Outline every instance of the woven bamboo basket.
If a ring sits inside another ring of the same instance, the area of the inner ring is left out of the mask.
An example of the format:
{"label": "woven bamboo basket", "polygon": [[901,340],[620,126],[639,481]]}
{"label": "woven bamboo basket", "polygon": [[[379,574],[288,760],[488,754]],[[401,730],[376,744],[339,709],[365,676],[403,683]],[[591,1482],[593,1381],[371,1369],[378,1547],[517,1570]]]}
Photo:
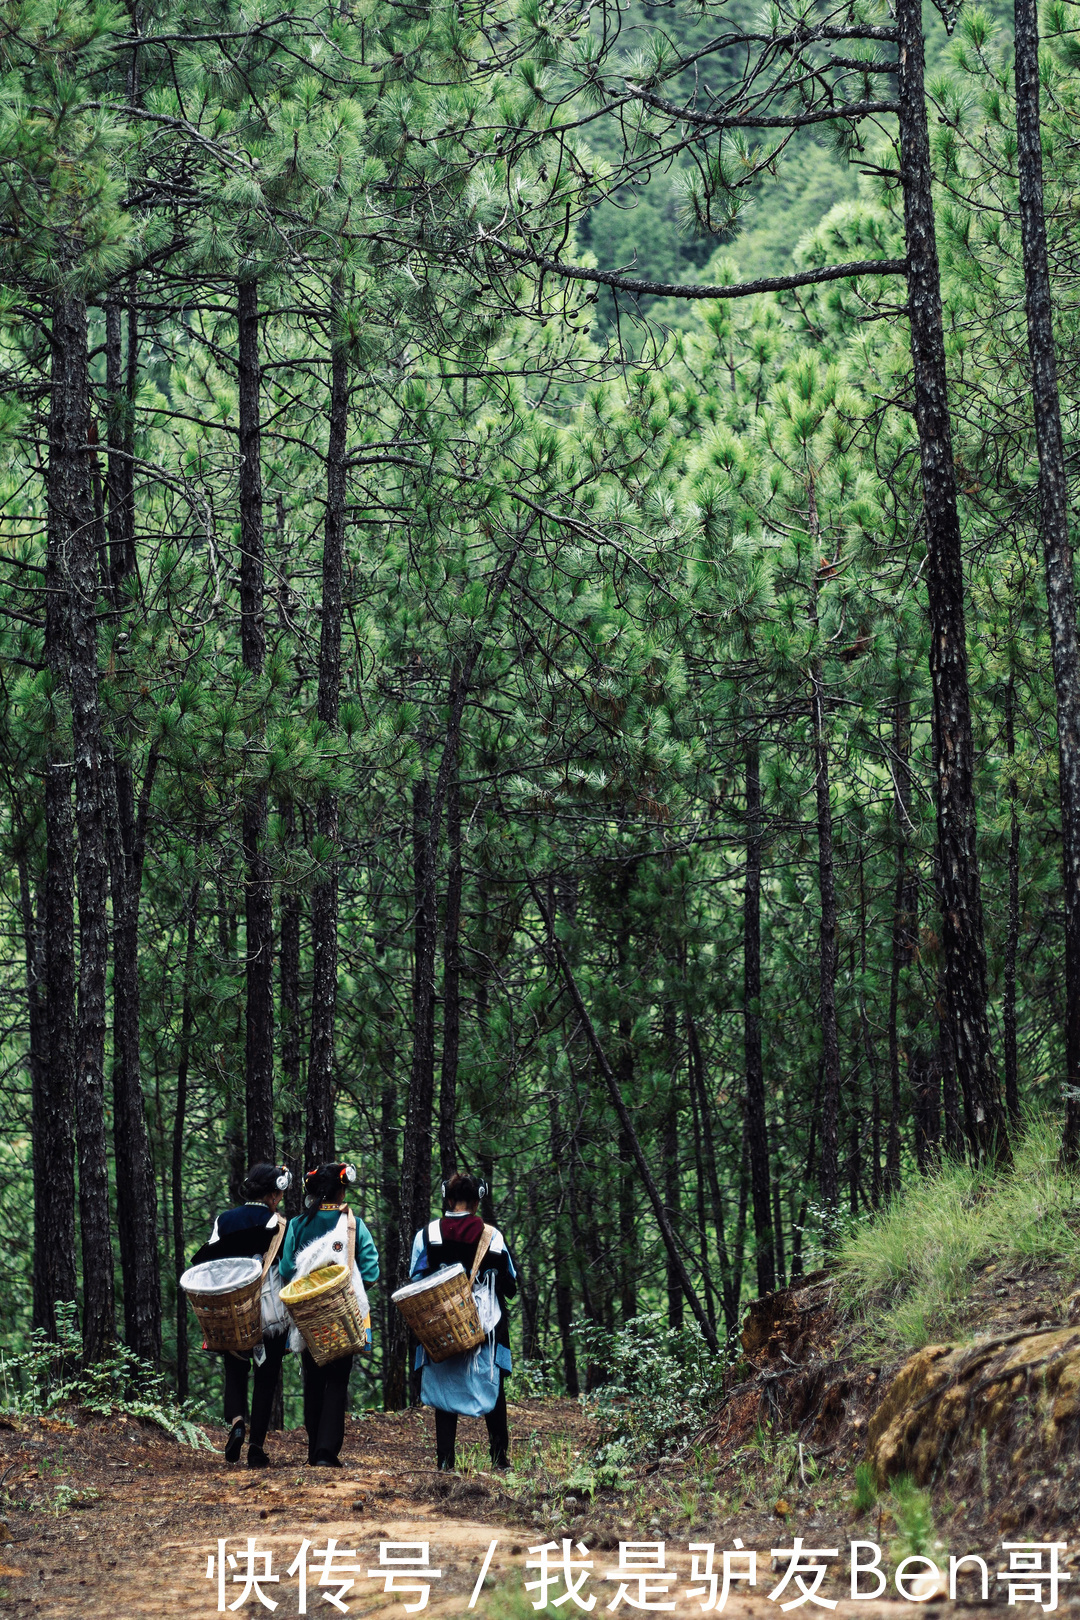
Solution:
{"label": "woven bamboo basket", "polygon": [[392,1296],[392,1300],[432,1361],[440,1362],[475,1348],[485,1340],[471,1288],[472,1280],[460,1264],[440,1268],[428,1277],[397,1290]]}
{"label": "woven bamboo basket", "polygon": [[[209,1262],[189,1269],[182,1275],[181,1284],[196,1315],[203,1334],[206,1349],[210,1351],[242,1353],[252,1351],[262,1341],[261,1293],[264,1269],[258,1260],[247,1262]],[[229,1265],[236,1270],[250,1270],[251,1276],[239,1284],[224,1288],[214,1285],[215,1273],[224,1276]]]}
{"label": "woven bamboo basket", "polygon": [[351,1268],[335,1264],[316,1269],[306,1276],[298,1277],[281,1289],[281,1297],[314,1360],[320,1366],[345,1356],[367,1350],[369,1342],[369,1329],[352,1286]]}

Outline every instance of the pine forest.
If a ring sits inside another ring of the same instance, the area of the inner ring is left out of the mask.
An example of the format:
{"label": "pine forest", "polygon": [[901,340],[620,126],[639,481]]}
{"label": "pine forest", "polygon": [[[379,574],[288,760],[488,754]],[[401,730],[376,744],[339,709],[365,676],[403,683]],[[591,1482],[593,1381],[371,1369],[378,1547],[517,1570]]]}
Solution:
{"label": "pine forest", "polygon": [[75,1331],[86,1366],[128,1349],[181,1400],[218,1404],[216,1358],[204,1355],[178,1279],[254,1160],[290,1167],[289,1215],[310,1166],[349,1159],[383,1274],[372,1294],[374,1352],[353,1376],[353,1409],[409,1406],[409,1333],[388,1300],[449,1175],[474,1172],[518,1266],[514,1377],[571,1397],[602,1384],[614,1336],[632,1321],[680,1331],[722,1360],[752,1299],[808,1276],[948,1165],[1003,1172],[1037,1127],[1067,1177],[1080,1155],[1080,666],[1073,562],[1080,446],[1080,48],[1073,0],[956,6],[947,0],[338,0],[326,7],[268,0],[1,0],[0,11],[0,800],[3,1014],[0,1339],[11,1356]]}

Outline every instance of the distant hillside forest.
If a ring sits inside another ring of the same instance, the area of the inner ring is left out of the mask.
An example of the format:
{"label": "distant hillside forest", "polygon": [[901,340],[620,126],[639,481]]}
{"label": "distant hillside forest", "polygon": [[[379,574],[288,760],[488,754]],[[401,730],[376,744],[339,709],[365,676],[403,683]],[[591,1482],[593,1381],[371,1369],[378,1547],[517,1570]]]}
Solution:
{"label": "distant hillside forest", "polygon": [[217,1362],[203,1355],[177,1279],[253,1160],[282,1159],[295,1173],[335,1156],[356,1162],[354,1201],[381,1250],[374,1347],[358,1400],[407,1403],[407,1334],[387,1300],[453,1169],[480,1173],[521,1275],[513,1345],[535,1386],[575,1393],[603,1374],[602,1335],[650,1312],[722,1349],[748,1298],[796,1279],[942,1157],[1004,1164],[1026,1111],[1049,1118],[1067,1167],[1080,1151],[1080,670],[1073,577],[1080,349],[1078,231],[1080,54],[1067,6],[1035,7],[920,14],[920,0],[619,5],[616,0],[344,0],[327,8],[178,0],[0,0],[0,836],[4,843],[0,1341],[15,1354],[74,1300],[88,1362],[122,1341],[189,1395],[206,1396]]}

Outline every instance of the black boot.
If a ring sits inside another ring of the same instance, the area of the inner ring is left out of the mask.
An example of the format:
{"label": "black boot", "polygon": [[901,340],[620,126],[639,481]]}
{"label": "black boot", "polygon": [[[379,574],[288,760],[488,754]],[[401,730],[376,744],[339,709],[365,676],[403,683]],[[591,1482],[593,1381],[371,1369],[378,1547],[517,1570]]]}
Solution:
{"label": "black boot", "polygon": [[240,1457],[246,1433],[246,1425],[244,1419],[238,1417],[232,1425],[224,1449],[225,1460],[230,1463],[236,1463]]}

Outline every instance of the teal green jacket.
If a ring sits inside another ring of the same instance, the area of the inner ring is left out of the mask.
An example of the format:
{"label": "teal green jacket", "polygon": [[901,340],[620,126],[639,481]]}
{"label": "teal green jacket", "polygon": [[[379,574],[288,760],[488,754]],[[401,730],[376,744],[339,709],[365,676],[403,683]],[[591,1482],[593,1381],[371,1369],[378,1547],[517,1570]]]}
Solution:
{"label": "teal green jacket", "polygon": [[[341,1210],[319,1210],[314,1216],[297,1216],[290,1221],[285,1236],[279,1261],[280,1276],[283,1283],[291,1281],[297,1273],[297,1248],[305,1249],[311,1244],[329,1236],[340,1219]],[[375,1244],[365,1223],[357,1215],[355,1258],[364,1284],[374,1283],[379,1278],[379,1258]],[[344,1264],[345,1256],[328,1255],[324,1263],[331,1263],[334,1259]]]}

